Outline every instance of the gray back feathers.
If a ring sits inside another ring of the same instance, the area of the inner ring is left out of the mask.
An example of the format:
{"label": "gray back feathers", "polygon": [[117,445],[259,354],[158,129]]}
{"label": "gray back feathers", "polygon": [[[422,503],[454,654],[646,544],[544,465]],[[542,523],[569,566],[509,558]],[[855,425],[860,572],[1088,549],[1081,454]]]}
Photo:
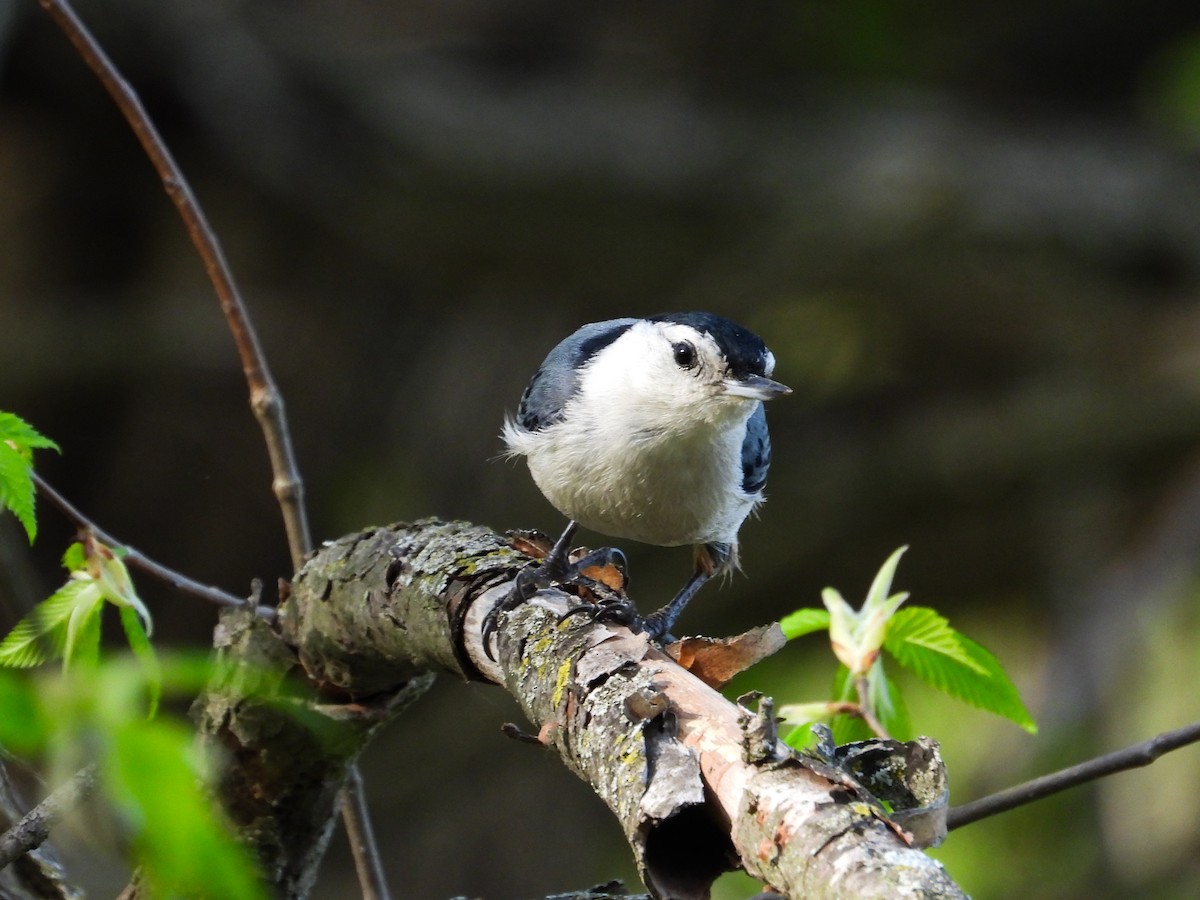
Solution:
{"label": "gray back feathers", "polygon": [[562,420],[562,410],[578,388],[579,370],[586,362],[611,343],[639,320],[634,318],[622,318],[585,325],[557,345],[548,355],[533,377],[522,396],[517,413],[517,424],[529,431],[538,431]]}

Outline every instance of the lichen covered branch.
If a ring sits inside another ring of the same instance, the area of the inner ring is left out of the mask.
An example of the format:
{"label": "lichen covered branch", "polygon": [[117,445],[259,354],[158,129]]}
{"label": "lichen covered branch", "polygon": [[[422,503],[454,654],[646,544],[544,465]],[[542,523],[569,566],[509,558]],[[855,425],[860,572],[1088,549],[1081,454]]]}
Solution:
{"label": "lichen covered branch", "polygon": [[[640,635],[561,614],[579,600],[560,591],[543,591],[527,604],[500,618],[494,663],[483,653],[479,627],[491,603],[504,593],[526,559],[493,532],[463,523],[426,522],[375,529],[325,545],[305,564],[280,608],[275,632],[261,622],[252,627],[267,634],[268,671],[278,671],[267,691],[250,676],[265,666],[248,664],[245,679],[230,677],[210,690],[202,710],[206,732],[229,749],[242,774],[229,778],[230,801],[253,804],[234,819],[261,837],[256,844],[275,863],[304,869],[302,857],[286,839],[288,823],[269,821],[285,809],[329,816],[347,764],[379,725],[427,685],[435,670],[503,684],[515,696],[544,742],[608,804],[629,841],[642,876],[656,897],[703,897],[719,873],[740,866],[787,895],[808,897],[895,896],[954,897],[962,894],[937,863],[906,843],[906,835],[833,769],[796,756],[772,737],[748,725],[746,711],[699,681]],[[281,714],[278,700],[262,701],[301,679],[308,693],[290,692],[292,707],[330,731],[320,742],[308,741],[303,753],[317,761],[305,771],[305,785],[322,784],[316,769],[328,768],[324,786],[307,797],[290,783],[296,763],[276,741],[295,748],[298,738],[277,720],[264,730],[257,725]],[[243,779],[279,772],[267,785],[250,785]],[[321,835],[310,829],[299,837],[320,844]]]}

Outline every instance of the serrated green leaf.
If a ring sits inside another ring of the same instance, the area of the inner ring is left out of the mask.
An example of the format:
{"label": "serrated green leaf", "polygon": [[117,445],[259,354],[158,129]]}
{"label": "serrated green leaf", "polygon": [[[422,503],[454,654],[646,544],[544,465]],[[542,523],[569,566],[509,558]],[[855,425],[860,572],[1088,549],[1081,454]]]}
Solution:
{"label": "serrated green leaf", "polygon": [[0,441],[0,507],[11,510],[25,530],[31,545],[36,537],[36,519],[34,513],[34,487],[31,475],[31,462],[17,450],[4,441]]}
{"label": "serrated green leaf", "polygon": [[884,645],[895,656],[900,659],[897,649],[903,644],[915,645],[945,656],[984,675],[988,672],[976,662],[960,642],[961,635],[949,624],[948,620],[935,610],[924,607],[910,607],[896,613],[889,622]]}
{"label": "serrated green leaf", "polygon": [[[947,623],[944,631],[939,628],[937,641],[925,644],[899,638],[904,635],[904,630],[897,631],[898,639],[887,641],[886,647],[899,663],[936,689],[976,707],[1009,719],[1030,733],[1036,733],[1037,726],[1024,705],[1015,687],[995,657],[982,646],[953,629]],[[947,633],[953,635],[957,646],[951,654],[940,649]],[[921,624],[921,618],[914,618],[912,625]],[[923,621],[930,621],[927,615]]]}
{"label": "serrated green leaf", "polygon": [[121,622],[131,649],[138,660],[149,696],[149,710],[146,718],[152,718],[156,715],[162,691],[162,670],[138,611],[131,607],[121,607],[119,611]]}
{"label": "serrated green leaf", "polygon": [[58,446],[19,417],[11,413],[0,412],[0,509],[6,508],[12,511],[25,530],[31,544],[35,540],[37,530],[34,509],[34,487],[31,475],[33,450],[42,448],[58,451]]}
{"label": "serrated green leaf", "polygon": [[63,656],[68,638],[68,629],[73,615],[82,607],[97,609],[103,601],[95,587],[87,582],[71,579],[61,588],[26,614],[0,643],[0,665],[21,668],[34,666]]}
{"label": "serrated green leaf", "polygon": [[793,639],[813,632],[830,629],[830,616],[828,610],[813,608],[802,608],[783,618],[780,622],[780,626],[788,640]]}
{"label": "serrated green leaf", "polygon": [[14,414],[0,411],[0,442],[11,442],[19,449],[52,449],[58,452],[59,448],[55,442],[41,434],[24,420]]}

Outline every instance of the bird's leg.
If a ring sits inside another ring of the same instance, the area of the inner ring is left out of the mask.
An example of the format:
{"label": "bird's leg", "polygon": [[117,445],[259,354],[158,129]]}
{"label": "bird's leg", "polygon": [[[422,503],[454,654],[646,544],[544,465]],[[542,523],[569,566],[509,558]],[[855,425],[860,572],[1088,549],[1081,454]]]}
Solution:
{"label": "bird's leg", "polygon": [[[563,532],[539,565],[535,567],[523,569],[518,575],[516,582],[520,586],[524,576],[526,582],[533,582],[539,578],[544,577],[547,586],[552,582],[561,580],[568,575],[571,565],[569,561],[570,544],[578,528],[577,522],[570,520]],[[523,599],[527,599],[534,592],[529,590]]]}
{"label": "bird's leg", "polygon": [[670,602],[658,610],[642,619],[641,628],[653,641],[671,641],[670,630],[690,600],[706,582],[712,578],[712,573],[697,569],[689,580]]}
{"label": "bird's leg", "polygon": [[642,628],[653,641],[671,641],[670,630],[686,606],[703,585],[716,575],[727,571],[737,565],[736,544],[713,542],[694,546],[694,574],[669,603],[643,619]]}
{"label": "bird's leg", "polygon": [[651,640],[660,641],[665,638],[668,642],[672,639],[669,633],[671,627],[686,605],[703,584],[712,577],[711,573],[697,570],[681,590],[666,606],[647,616],[642,616],[633,602],[626,597],[615,597],[596,603],[581,604],[570,609],[561,617],[560,622],[571,616],[581,615],[593,622],[607,622],[626,626],[635,632],[646,633]]}
{"label": "bird's leg", "polygon": [[484,649],[489,658],[493,660],[489,639],[495,628],[500,614],[518,607],[529,600],[537,591],[555,584],[569,583],[580,579],[582,571],[595,566],[614,565],[620,569],[628,582],[627,564],[624,554],[617,548],[602,548],[590,552],[575,562],[569,561],[570,546],[578,526],[573,519],[541,562],[524,568],[517,574],[510,592],[498,601],[485,617],[481,629]]}
{"label": "bird's leg", "polygon": [[633,630],[645,633],[651,640],[660,642],[673,640],[670,630],[688,603],[701,587],[715,575],[726,571],[737,565],[736,545],[724,543],[709,543],[695,546],[695,569],[693,575],[671,601],[660,609],[643,618],[628,599],[616,600],[592,606],[582,606],[571,609],[566,615],[583,614],[588,616],[594,621],[606,621],[629,626]]}

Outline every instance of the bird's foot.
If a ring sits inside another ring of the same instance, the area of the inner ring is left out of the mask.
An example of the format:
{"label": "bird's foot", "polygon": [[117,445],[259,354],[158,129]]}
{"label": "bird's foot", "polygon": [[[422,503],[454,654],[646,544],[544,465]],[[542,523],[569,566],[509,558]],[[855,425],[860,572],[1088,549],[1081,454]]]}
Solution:
{"label": "bird's foot", "polygon": [[523,569],[518,573],[509,592],[499,599],[484,617],[481,627],[483,649],[489,659],[495,661],[491,646],[490,638],[496,629],[500,614],[513,610],[524,603],[543,586],[549,586],[549,580],[542,584],[541,565],[534,565]]}
{"label": "bird's foot", "polygon": [[661,614],[662,609],[647,616],[642,616],[633,602],[622,596],[611,596],[594,603],[581,604],[570,609],[559,618],[560,623],[573,616],[580,616],[593,623],[611,623],[627,627],[635,633],[644,633],[652,641],[659,643],[669,643],[675,639],[669,633],[669,624]]}
{"label": "bird's foot", "polygon": [[592,623],[607,622],[623,625],[637,632],[642,631],[643,618],[632,601],[625,597],[608,597],[597,602],[580,604],[572,607],[559,617],[560,623],[572,617],[581,617]]}
{"label": "bird's foot", "polygon": [[[625,555],[618,548],[601,548],[589,552],[575,561],[568,561],[565,554],[550,553],[542,562],[527,566],[519,572],[510,591],[497,602],[485,616],[481,628],[482,641],[485,654],[494,661],[490,639],[497,627],[499,616],[524,604],[540,590],[556,585],[578,584],[603,597],[601,603],[618,602],[606,580],[590,578],[585,572],[612,567],[618,570],[621,585],[628,584],[628,567]],[[592,608],[590,604],[580,608]]]}

